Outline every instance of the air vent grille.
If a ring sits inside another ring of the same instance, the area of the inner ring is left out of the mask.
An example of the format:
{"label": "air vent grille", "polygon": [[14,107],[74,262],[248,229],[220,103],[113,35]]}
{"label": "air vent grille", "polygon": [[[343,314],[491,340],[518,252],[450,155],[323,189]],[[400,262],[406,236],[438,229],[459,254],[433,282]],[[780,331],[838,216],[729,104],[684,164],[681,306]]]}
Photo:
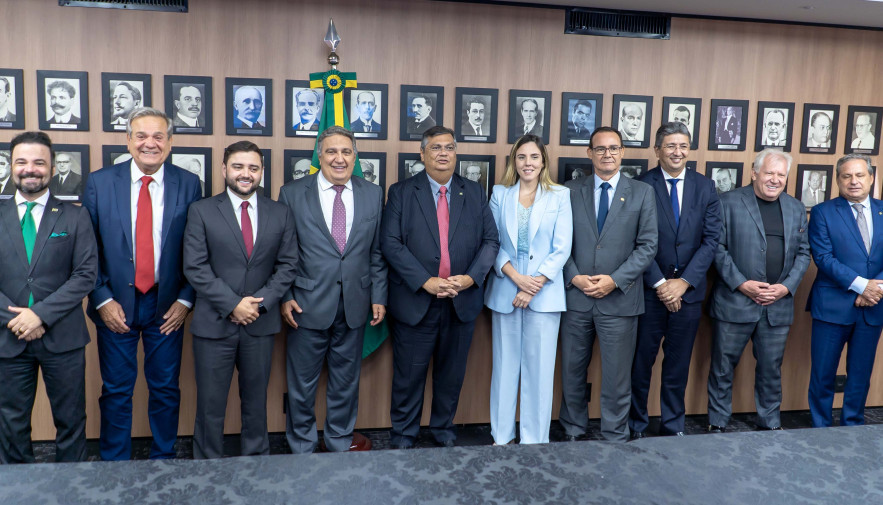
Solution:
{"label": "air vent grille", "polygon": [[574,34],[642,38],[669,39],[671,16],[665,14],[607,11],[578,8],[566,8],[565,33]]}
{"label": "air vent grille", "polygon": [[108,8],[157,11],[178,12],[186,13],[189,9],[189,0],[59,0],[59,5],[67,7],[85,7]]}

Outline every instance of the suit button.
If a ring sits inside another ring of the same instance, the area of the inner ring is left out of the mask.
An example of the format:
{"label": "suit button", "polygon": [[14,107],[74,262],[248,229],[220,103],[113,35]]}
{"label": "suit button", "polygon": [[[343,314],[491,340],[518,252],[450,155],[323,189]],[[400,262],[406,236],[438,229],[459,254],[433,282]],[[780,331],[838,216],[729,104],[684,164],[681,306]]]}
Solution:
{"label": "suit button", "polygon": [[341,281],[338,280],[336,283],[337,285],[341,285]]}
{"label": "suit button", "polygon": [[765,249],[761,249],[760,252],[765,252]]}
{"label": "suit button", "polygon": [[32,283],[33,282],[33,278],[30,278],[30,276],[27,280],[28,283]]}
{"label": "suit button", "polygon": [[128,283],[129,288],[130,287],[132,287],[135,285],[132,283]]}
{"label": "suit button", "polygon": [[134,262],[133,258],[129,258],[129,260],[130,262]]}
{"label": "suit button", "polygon": [[598,250],[600,250],[601,249],[601,245],[597,245],[596,248]]}

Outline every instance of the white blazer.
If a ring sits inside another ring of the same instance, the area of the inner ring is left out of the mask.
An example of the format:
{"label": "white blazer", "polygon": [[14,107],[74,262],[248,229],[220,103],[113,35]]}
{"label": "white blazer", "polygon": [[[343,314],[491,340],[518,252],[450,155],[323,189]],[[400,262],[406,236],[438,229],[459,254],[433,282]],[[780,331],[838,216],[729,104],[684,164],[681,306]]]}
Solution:
{"label": "white blazer", "polygon": [[[571,252],[573,230],[570,193],[568,187],[554,186],[547,192],[539,186],[529,219],[529,258],[527,276],[545,275],[549,280],[531,301],[528,307],[537,312],[561,312],[566,310],[565,293],[562,270]],[[485,306],[500,313],[511,313],[515,307],[511,304],[519,290],[514,282],[502,272],[502,267],[509,261],[517,270],[518,217],[520,182],[510,187],[499,185],[494,186],[490,207],[500,235],[500,247],[494,266],[494,274],[489,276],[485,297]]]}

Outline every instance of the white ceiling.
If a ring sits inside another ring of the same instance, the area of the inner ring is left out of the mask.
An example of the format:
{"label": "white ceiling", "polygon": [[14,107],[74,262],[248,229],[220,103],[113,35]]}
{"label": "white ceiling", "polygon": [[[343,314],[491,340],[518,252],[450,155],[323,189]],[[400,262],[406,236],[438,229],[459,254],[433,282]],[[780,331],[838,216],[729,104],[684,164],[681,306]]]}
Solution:
{"label": "white ceiling", "polygon": [[627,10],[733,18],[739,18],[848,26],[883,28],[883,2],[863,0],[508,0],[515,3],[540,4],[620,10]]}

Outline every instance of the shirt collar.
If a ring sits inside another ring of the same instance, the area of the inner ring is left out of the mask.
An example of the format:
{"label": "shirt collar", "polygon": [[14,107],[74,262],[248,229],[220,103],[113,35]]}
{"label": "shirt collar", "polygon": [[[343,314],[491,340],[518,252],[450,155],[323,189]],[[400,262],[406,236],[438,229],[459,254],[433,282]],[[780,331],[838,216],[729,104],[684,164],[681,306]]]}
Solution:
{"label": "shirt collar", "polygon": [[671,179],[677,179],[681,181],[685,181],[685,175],[687,170],[686,167],[682,170],[678,176],[674,177],[673,177],[660,167],[660,169],[662,172],[665,181],[666,180],[667,181]]}
{"label": "shirt collar", "polygon": [[[856,202],[858,203],[865,209],[869,209],[870,207],[870,197],[869,195],[861,202]],[[854,203],[847,200],[848,205],[851,207],[855,204]]]}
{"label": "shirt collar", "polygon": [[183,115],[179,112],[176,117],[186,124],[191,127],[195,127],[197,126],[198,118],[191,118]]}
{"label": "shirt collar", "polygon": [[244,199],[239,195],[231,191],[229,187],[226,190],[226,191],[235,209],[239,209],[243,201],[247,201],[252,209],[256,209],[257,205],[258,195],[256,190],[248,199]]}
{"label": "shirt collar", "polygon": [[66,114],[62,115],[57,115],[56,114],[55,119],[57,123],[70,123],[70,122],[72,118],[72,110],[69,110]]}
{"label": "shirt collar", "polygon": [[[317,179],[319,186],[322,191],[331,189],[334,185],[324,177],[323,173],[319,169]],[[352,190],[352,176],[344,185],[346,189]]]}
{"label": "shirt collar", "polygon": [[[147,175],[142,172],[133,159],[130,163],[131,182],[134,184],[138,181],[144,176]],[[161,185],[163,183],[164,175],[164,165],[157,170],[154,174],[150,175],[156,183]]]}
{"label": "shirt collar", "polygon": [[440,191],[440,189],[443,185],[446,189],[448,194],[450,194],[451,183],[453,176],[444,184],[440,184],[427,174],[425,169],[424,172],[424,176],[428,179],[432,193],[433,195],[437,195]]}
{"label": "shirt collar", "polygon": [[237,116],[237,119],[245,125],[250,128],[252,128],[254,124],[254,123],[246,119],[241,117],[242,116]]}
{"label": "shirt collar", "polygon": [[[607,182],[611,185],[611,189],[615,191],[617,187],[620,180],[621,174],[618,170],[615,175]],[[598,190],[603,182],[606,182],[600,178],[597,174],[593,174],[594,182],[594,189]]]}
{"label": "shirt collar", "polygon": [[[34,201],[44,208],[47,205],[50,194],[50,192],[48,191]],[[17,205],[21,205],[29,202],[27,201],[17,189],[14,197]]]}

